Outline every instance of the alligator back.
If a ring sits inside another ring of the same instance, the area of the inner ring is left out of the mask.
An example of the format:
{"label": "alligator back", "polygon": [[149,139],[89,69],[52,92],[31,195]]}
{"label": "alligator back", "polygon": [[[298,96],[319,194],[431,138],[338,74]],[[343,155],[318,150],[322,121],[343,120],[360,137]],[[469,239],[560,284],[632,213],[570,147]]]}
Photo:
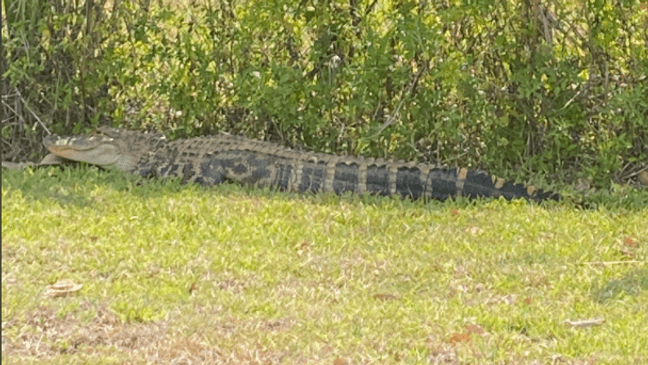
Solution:
{"label": "alligator back", "polygon": [[430,198],[441,200],[456,196],[479,197],[503,197],[507,199],[522,198],[535,200],[558,199],[558,195],[493,177],[482,171],[446,167],[423,163],[419,164],[400,161],[296,151],[268,142],[227,135],[220,135],[169,142],[147,155],[139,163],[135,172],[145,176],[183,176],[183,182],[195,182],[205,185],[215,185],[227,180],[250,184],[277,187],[282,190],[302,192],[332,192],[339,194],[349,191],[356,193],[369,193],[381,195],[398,195],[415,199]]}

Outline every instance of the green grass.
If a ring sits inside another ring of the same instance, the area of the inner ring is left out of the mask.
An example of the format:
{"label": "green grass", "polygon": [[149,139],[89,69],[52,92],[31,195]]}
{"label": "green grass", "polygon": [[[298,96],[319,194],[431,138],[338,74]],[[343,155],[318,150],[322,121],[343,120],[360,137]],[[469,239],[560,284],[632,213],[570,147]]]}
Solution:
{"label": "green grass", "polygon": [[[318,195],[304,196],[229,185],[208,189],[171,182],[143,181],[83,166],[79,168],[3,171],[2,179],[2,364],[243,363],[327,364],[396,363],[449,364],[623,364],[648,362],[648,336],[640,335],[648,326],[648,207],[599,204],[598,209],[581,210],[568,203],[541,206],[520,201],[437,202],[423,203],[371,197]],[[45,287],[66,278],[83,285],[82,289],[65,297],[44,297]],[[604,324],[585,328],[570,328],[564,321],[604,317]],[[646,200],[646,192],[635,191],[609,200]],[[453,341],[470,332],[469,340]]]}

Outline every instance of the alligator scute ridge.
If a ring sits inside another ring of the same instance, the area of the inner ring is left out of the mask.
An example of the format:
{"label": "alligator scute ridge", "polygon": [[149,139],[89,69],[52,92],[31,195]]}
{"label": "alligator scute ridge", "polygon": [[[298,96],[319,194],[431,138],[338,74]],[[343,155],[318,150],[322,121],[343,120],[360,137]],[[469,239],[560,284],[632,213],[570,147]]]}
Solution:
{"label": "alligator scute ridge", "polygon": [[425,198],[444,200],[451,197],[464,196],[471,198],[486,197],[522,198],[539,201],[548,199],[559,200],[558,194],[493,177],[484,171],[445,167],[432,164],[398,161],[312,152],[300,152],[269,142],[224,134],[169,141],[162,134],[148,134],[136,131],[101,126],[96,134],[67,137],[52,135],[44,138],[43,143],[55,155],[61,158],[105,166],[114,166],[121,170],[147,177],[160,177],[181,176],[183,182],[194,182],[204,185],[216,185],[226,180],[275,187],[282,190],[304,192],[333,192],[341,194],[347,191],[383,195],[397,195],[414,199]]}

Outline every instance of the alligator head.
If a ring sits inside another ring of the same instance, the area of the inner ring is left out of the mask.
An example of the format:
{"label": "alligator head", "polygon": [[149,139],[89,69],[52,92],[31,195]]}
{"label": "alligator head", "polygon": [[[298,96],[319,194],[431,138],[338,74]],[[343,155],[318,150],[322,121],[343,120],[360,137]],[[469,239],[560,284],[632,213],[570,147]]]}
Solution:
{"label": "alligator head", "polygon": [[121,170],[130,172],[134,171],[139,160],[166,140],[164,136],[157,134],[146,134],[134,131],[130,131],[103,126],[98,128],[96,134],[68,137],[63,137],[56,135],[51,135],[44,138],[43,143],[52,154],[70,160],[79,161],[104,167],[115,167]]}

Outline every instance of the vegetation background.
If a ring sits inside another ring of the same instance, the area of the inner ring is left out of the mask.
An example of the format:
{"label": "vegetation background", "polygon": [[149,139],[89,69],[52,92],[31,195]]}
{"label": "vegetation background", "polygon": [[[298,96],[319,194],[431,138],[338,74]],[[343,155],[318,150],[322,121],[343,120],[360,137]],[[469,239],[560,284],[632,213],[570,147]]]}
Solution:
{"label": "vegetation background", "polygon": [[140,129],[158,129],[175,138],[225,131],[279,142],[288,146],[319,151],[416,160],[468,167],[479,167],[503,177],[533,180],[541,184],[576,183],[606,188],[614,182],[633,182],[648,165],[648,8],[646,2],[597,0],[575,1],[504,0],[456,1],[349,0],[324,1],[254,0],[122,1],[6,0],[2,31],[2,152],[4,160],[38,159],[44,152],[40,142],[43,135],[87,132],[100,123]]}

